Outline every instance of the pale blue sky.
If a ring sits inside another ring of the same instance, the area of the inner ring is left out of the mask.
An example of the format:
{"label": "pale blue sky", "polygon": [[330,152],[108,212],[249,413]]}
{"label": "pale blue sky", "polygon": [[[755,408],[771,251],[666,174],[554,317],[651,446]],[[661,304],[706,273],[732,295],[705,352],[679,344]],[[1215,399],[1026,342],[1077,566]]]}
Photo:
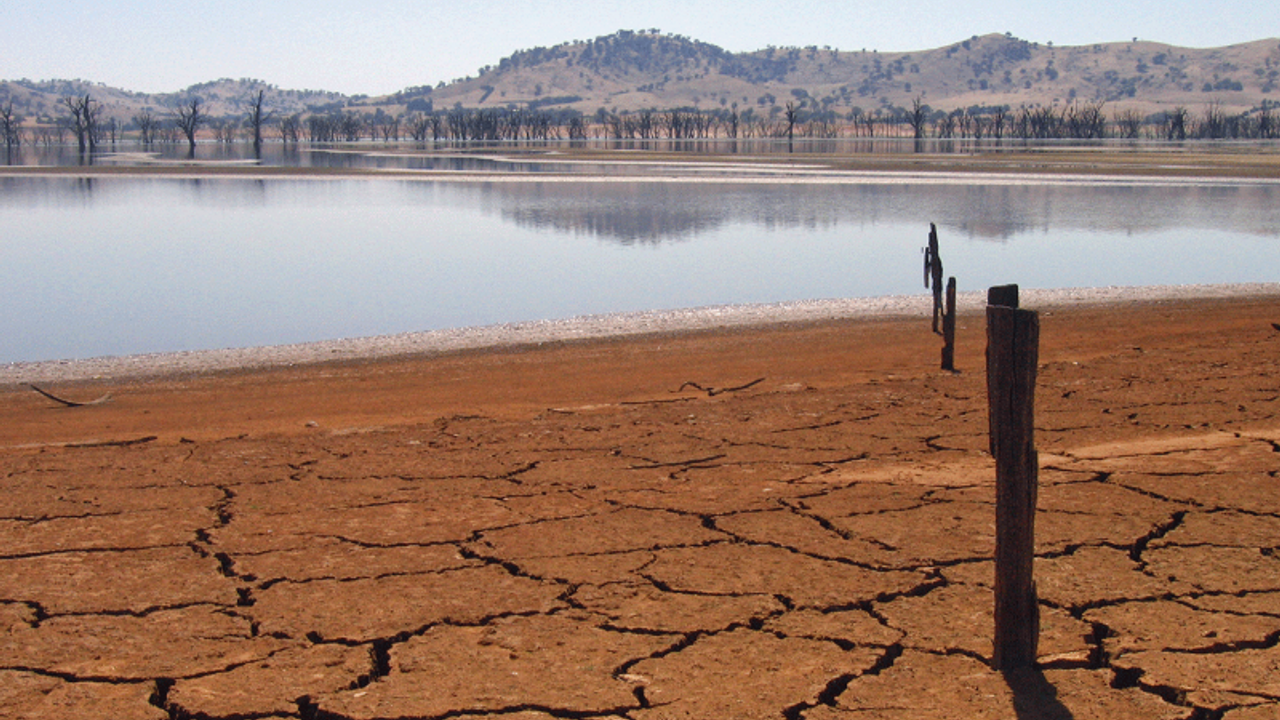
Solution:
{"label": "pale blue sky", "polygon": [[1231,4],[1196,0],[1025,0],[1016,3],[981,0],[623,0],[585,0],[576,3],[503,0],[385,0],[368,3],[332,0],[119,0],[97,3],[80,0],[4,0],[0,13],[0,79],[81,78],[137,91],[166,92],[222,77],[260,79],[287,89],[319,89],[375,95],[470,75],[516,50],[609,34],[617,30],[655,28],[717,45],[734,52],[777,46],[830,46],[844,50],[875,49],[885,52],[929,49],[988,32],[1009,32],[1026,40],[1063,45],[1142,39],[1194,47],[1209,47],[1280,36],[1280,3],[1275,0],[1232,0]]}

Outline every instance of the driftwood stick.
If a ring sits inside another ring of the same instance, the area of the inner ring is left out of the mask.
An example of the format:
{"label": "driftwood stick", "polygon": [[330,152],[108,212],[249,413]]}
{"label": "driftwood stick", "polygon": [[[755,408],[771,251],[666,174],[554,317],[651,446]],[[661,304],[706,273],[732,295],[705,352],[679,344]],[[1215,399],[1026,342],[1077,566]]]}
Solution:
{"label": "driftwood stick", "polygon": [[685,382],[679,388],[673,392],[679,393],[690,387],[700,391],[704,392],[709,396],[713,396],[724,393],[730,392],[734,392],[748,389],[764,381],[767,378],[761,377],[748,383],[733,387],[723,388],[705,387],[696,382],[690,381]]}
{"label": "driftwood stick", "polygon": [[152,435],[133,439],[101,441],[94,441],[68,444],[67,447],[72,448],[89,448],[112,447],[127,447],[152,442],[156,440],[157,436]]}
{"label": "driftwood stick", "polygon": [[103,404],[107,402],[111,399],[111,393],[108,393],[94,400],[83,402],[66,399],[55,395],[42,389],[34,384],[28,383],[29,387],[41,395],[49,399],[68,407],[83,407]]}
{"label": "driftwood stick", "polygon": [[641,469],[654,469],[674,467],[685,467],[689,468],[694,467],[705,466],[710,463],[726,458],[726,454],[716,454],[708,456],[690,459],[666,462],[656,461],[650,463],[629,465],[628,469],[636,470]]}

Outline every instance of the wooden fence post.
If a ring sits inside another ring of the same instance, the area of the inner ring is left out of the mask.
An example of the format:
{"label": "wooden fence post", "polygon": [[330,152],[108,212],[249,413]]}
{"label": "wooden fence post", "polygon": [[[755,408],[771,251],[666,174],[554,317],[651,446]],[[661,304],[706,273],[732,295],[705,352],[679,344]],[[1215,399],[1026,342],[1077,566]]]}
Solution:
{"label": "wooden fence post", "polygon": [[948,371],[955,371],[954,363],[955,347],[956,312],[956,281],[955,277],[949,277],[947,283],[945,308],[943,316],[943,331],[944,345],[942,351],[941,369]]}
{"label": "wooden fence post", "polygon": [[988,305],[1001,306],[1015,308],[1019,308],[1019,286],[1015,284],[995,286],[988,289]]}
{"label": "wooden fence post", "polygon": [[987,369],[991,450],[996,462],[995,629],[993,663],[996,669],[1007,670],[1032,667],[1037,657],[1039,610],[1033,574],[1034,530],[1038,476],[1038,465],[1034,442],[1034,393],[1037,371],[1039,326],[1037,313],[1017,308],[1017,286],[1005,286],[989,290],[987,314],[988,330]]}

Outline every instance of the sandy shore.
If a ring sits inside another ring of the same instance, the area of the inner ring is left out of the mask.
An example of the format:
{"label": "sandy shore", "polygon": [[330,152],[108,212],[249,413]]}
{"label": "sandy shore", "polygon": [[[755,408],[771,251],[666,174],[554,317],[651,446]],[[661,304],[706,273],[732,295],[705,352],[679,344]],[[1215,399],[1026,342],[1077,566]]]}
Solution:
{"label": "sandy shore", "polygon": [[[969,295],[958,328],[957,374],[943,372],[921,298],[879,301],[884,307],[815,303],[515,326],[394,340],[69,364],[38,377],[41,366],[11,367],[0,392],[0,705],[3,717],[224,718],[733,718],[1274,718],[1280,710],[1280,455],[1280,294],[1270,286],[1081,292],[1059,297],[1023,294],[1042,323],[1036,426],[1041,468],[1036,570],[1042,620],[1037,672],[1005,676],[990,670],[994,472],[986,449],[983,315]],[[36,377],[76,400],[112,393],[109,403],[66,409],[18,384]]]}
{"label": "sandy shore", "polygon": [[[817,300],[755,305],[733,305],[663,311],[593,315],[551,320],[398,334],[287,345],[21,363],[0,364],[0,385],[117,379],[310,364],[340,360],[373,359],[547,343],[589,338],[622,337],[836,319],[928,317],[932,301],[925,295]],[[1121,305],[1142,301],[1201,299],[1280,295],[1280,283],[1233,284],[1021,290],[1025,307],[1055,308],[1104,304]],[[985,304],[985,292],[962,292],[956,296],[959,313],[978,313]]]}

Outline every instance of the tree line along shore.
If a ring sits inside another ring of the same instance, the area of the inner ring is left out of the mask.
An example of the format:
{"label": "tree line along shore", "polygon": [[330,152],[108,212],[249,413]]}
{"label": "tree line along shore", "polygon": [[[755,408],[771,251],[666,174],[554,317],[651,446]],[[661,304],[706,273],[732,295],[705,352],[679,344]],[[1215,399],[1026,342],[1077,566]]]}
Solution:
{"label": "tree line along shore", "polygon": [[935,110],[917,98],[911,106],[837,117],[816,113],[797,103],[786,103],[780,113],[765,115],[750,110],[679,108],[584,114],[571,111],[544,109],[451,109],[443,111],[365,112],[353,109],[333,109],[285,114],[273,110],[260,91],[244,103],[248,109],[236,115],[213,115],[197,96],[167,111],[144,110],[122,120],[91,94],[63,97],[61,114],[30,119],[15,111],[12,104],[0,106],[0,134],[11,151],[26,146],[76,145],[85,152],[124,142],[155,145],[276,141],[286,143],[379,142],[466,142],[544,140],[781,139],[903,138],[907,139],[1036,140],[1271,140],[1280,138],[1280,115],[1272,104],[1242,112],[1230,112],[1214,101],[1197,110],[1184,105],[1149,115],[1132,108],[1109,110],[1102,101],[1038,107],[974,107],[949,111]]}

